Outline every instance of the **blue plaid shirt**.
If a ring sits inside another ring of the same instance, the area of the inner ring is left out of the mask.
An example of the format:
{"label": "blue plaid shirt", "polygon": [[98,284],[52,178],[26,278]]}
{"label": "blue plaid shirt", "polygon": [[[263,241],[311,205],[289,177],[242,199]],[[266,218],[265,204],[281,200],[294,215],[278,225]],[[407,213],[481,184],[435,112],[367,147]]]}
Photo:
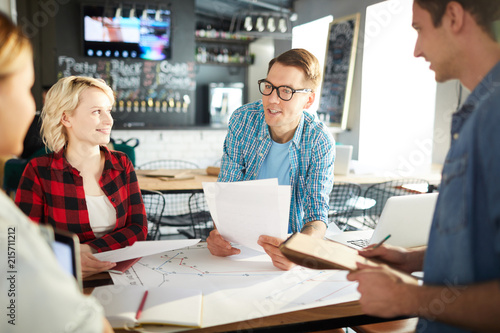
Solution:
{"label": "blue plaid shirt", "polygon": [[[305,223],[318,220],[328,223],[329,197],[333,184],[334,175],[333,171],[335,152],[334,140],[323,123],[317,121],[308,112],[304,111],[289,148],[289,155],[291,166],[290,174],[291,194],[290,217],[289,228],[293,232],[299,232]],[[271,147],[272,141],[265,119],[262,100],[242,106],[233,113],[229,122],[228,132],[224,144],[224,149],[218,181],[225,182],[231,182],[257,179],[260,168]]]}

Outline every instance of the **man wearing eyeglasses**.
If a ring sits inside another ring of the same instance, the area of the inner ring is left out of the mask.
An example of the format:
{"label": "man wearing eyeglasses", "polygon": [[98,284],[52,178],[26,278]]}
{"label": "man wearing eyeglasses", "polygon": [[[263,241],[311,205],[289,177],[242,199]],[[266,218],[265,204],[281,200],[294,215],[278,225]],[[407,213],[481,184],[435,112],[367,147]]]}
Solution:
{"label": "man wearing eyeglasses", "polygon": [[[269,64],[267,78],[258,81],[262,100],[245,105],[235,111],[230,119],[228,133],[225,140],[224,149],[218,181],[229,182],[259,179],[278,178],[279,185],[291,185],[292,192],[290,209],[289,232],[301,232],[323,238],[328,220],[328,199],[333,185],[334,141],[324,124],[314,119],[312,115],[304,111],[313,104],[321,78],[321,72],[318,59],[305,49],[292,49],[271,60]],[[262,235],[259,239],[259,243],[271,258],[275,266],[285,271],[295,266],[281,254],[278,247],[284,240],[278,238]],[[225,256],[239,254],[240,250],[232,247],[214,228],[207,239],[208,247],[212,255]]]}

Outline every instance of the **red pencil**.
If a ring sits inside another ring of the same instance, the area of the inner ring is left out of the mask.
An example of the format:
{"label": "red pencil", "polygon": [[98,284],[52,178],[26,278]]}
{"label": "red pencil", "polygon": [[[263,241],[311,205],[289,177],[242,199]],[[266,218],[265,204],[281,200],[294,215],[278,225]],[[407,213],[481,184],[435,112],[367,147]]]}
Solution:
{"label": "red pencil", "polygon": [[136,319],[137,321],[140,317],[144,307],[146,299],[148,295],[148,290],[146,290],[143,297],[136,314]]}

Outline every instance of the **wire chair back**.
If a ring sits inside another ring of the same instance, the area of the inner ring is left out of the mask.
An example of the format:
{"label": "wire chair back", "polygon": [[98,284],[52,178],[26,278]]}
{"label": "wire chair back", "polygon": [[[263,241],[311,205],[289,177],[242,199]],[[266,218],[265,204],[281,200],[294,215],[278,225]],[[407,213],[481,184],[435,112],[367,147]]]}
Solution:
{"label": "wire chair back", "polygon": [[191,238],[199,238],[204,242],[208,236],[214,225],[206,200],[204,193],[193,193],[190,198],[189,201],[190,216],[192,224],[192,228],[190,232],[184,230],[180,230],[186,237]]}
{"label": "wire chair back", "polygon": [[341,231],[348,229],[348,222],[352,215],[361,192],[361,187],[359,184],[344,182],[335,182],[331,194],[330,192],[329,207],[329,213],[328,215],[329,223],[335,223]]}
{"label": "wire chair back", "polygon": [[363,213],[364,217],[363,222],[366,227],[374,228],[377,224],[385,204],[389,197],[395,196],[419,194],[431,192],[431,188],[427,180],[414,178],[412,179],[400,179],[374,184],[368,187],[362,197],[374,200],[374,205],[371,207],[364,210]]}
{"label": "wire chair back", "polygon": [[147,162],[137,167],[137,169],[149,170],[160,169],[197,169],[200,167],[195,163],[188,161],[173,159],[164,159],[160,160],[156,160]]}
{"label": "wire chair back", "polygon": [[145,207],[148,224],[148,233],[147,240],[153,240],[157,239],[159,231],[160,221],[164,211],[165,205],[165,200],[162,193],[157,191],[145,190],[141,190],[143,200]]}
{"label": "wire chair back", "polygon": [[[160,227],[163,226],[178,228],[181,227],[189,227],[192,225],[189,213],[189,207],[188,203],[191,193],[167,193],[163,194],[165,201],[165,209],[160,221]],[[138,169],[143,170],[150,170],[165,169],[169,170],[182,169],[199,169],[198,165],[192,162],[173,159],[164,159],[147,162],[139,166]],[[160,239],[164,236],[173,235],[170,233],[162,233],[160,228],[159,230],[158,236]],[[178,234],[177,228],[176,230],[174,234]]]}

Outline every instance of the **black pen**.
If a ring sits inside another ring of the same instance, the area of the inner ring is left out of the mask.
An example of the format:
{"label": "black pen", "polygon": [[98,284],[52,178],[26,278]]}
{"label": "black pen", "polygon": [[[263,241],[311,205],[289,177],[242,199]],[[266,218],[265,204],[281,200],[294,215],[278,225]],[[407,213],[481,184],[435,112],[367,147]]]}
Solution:
{"label": "black pen", "polygon": [[374,249],[375,249],[379,247],[387,240],[391,237],[391,234],[387,235],[386,237],[373,247],[371,248]]}

